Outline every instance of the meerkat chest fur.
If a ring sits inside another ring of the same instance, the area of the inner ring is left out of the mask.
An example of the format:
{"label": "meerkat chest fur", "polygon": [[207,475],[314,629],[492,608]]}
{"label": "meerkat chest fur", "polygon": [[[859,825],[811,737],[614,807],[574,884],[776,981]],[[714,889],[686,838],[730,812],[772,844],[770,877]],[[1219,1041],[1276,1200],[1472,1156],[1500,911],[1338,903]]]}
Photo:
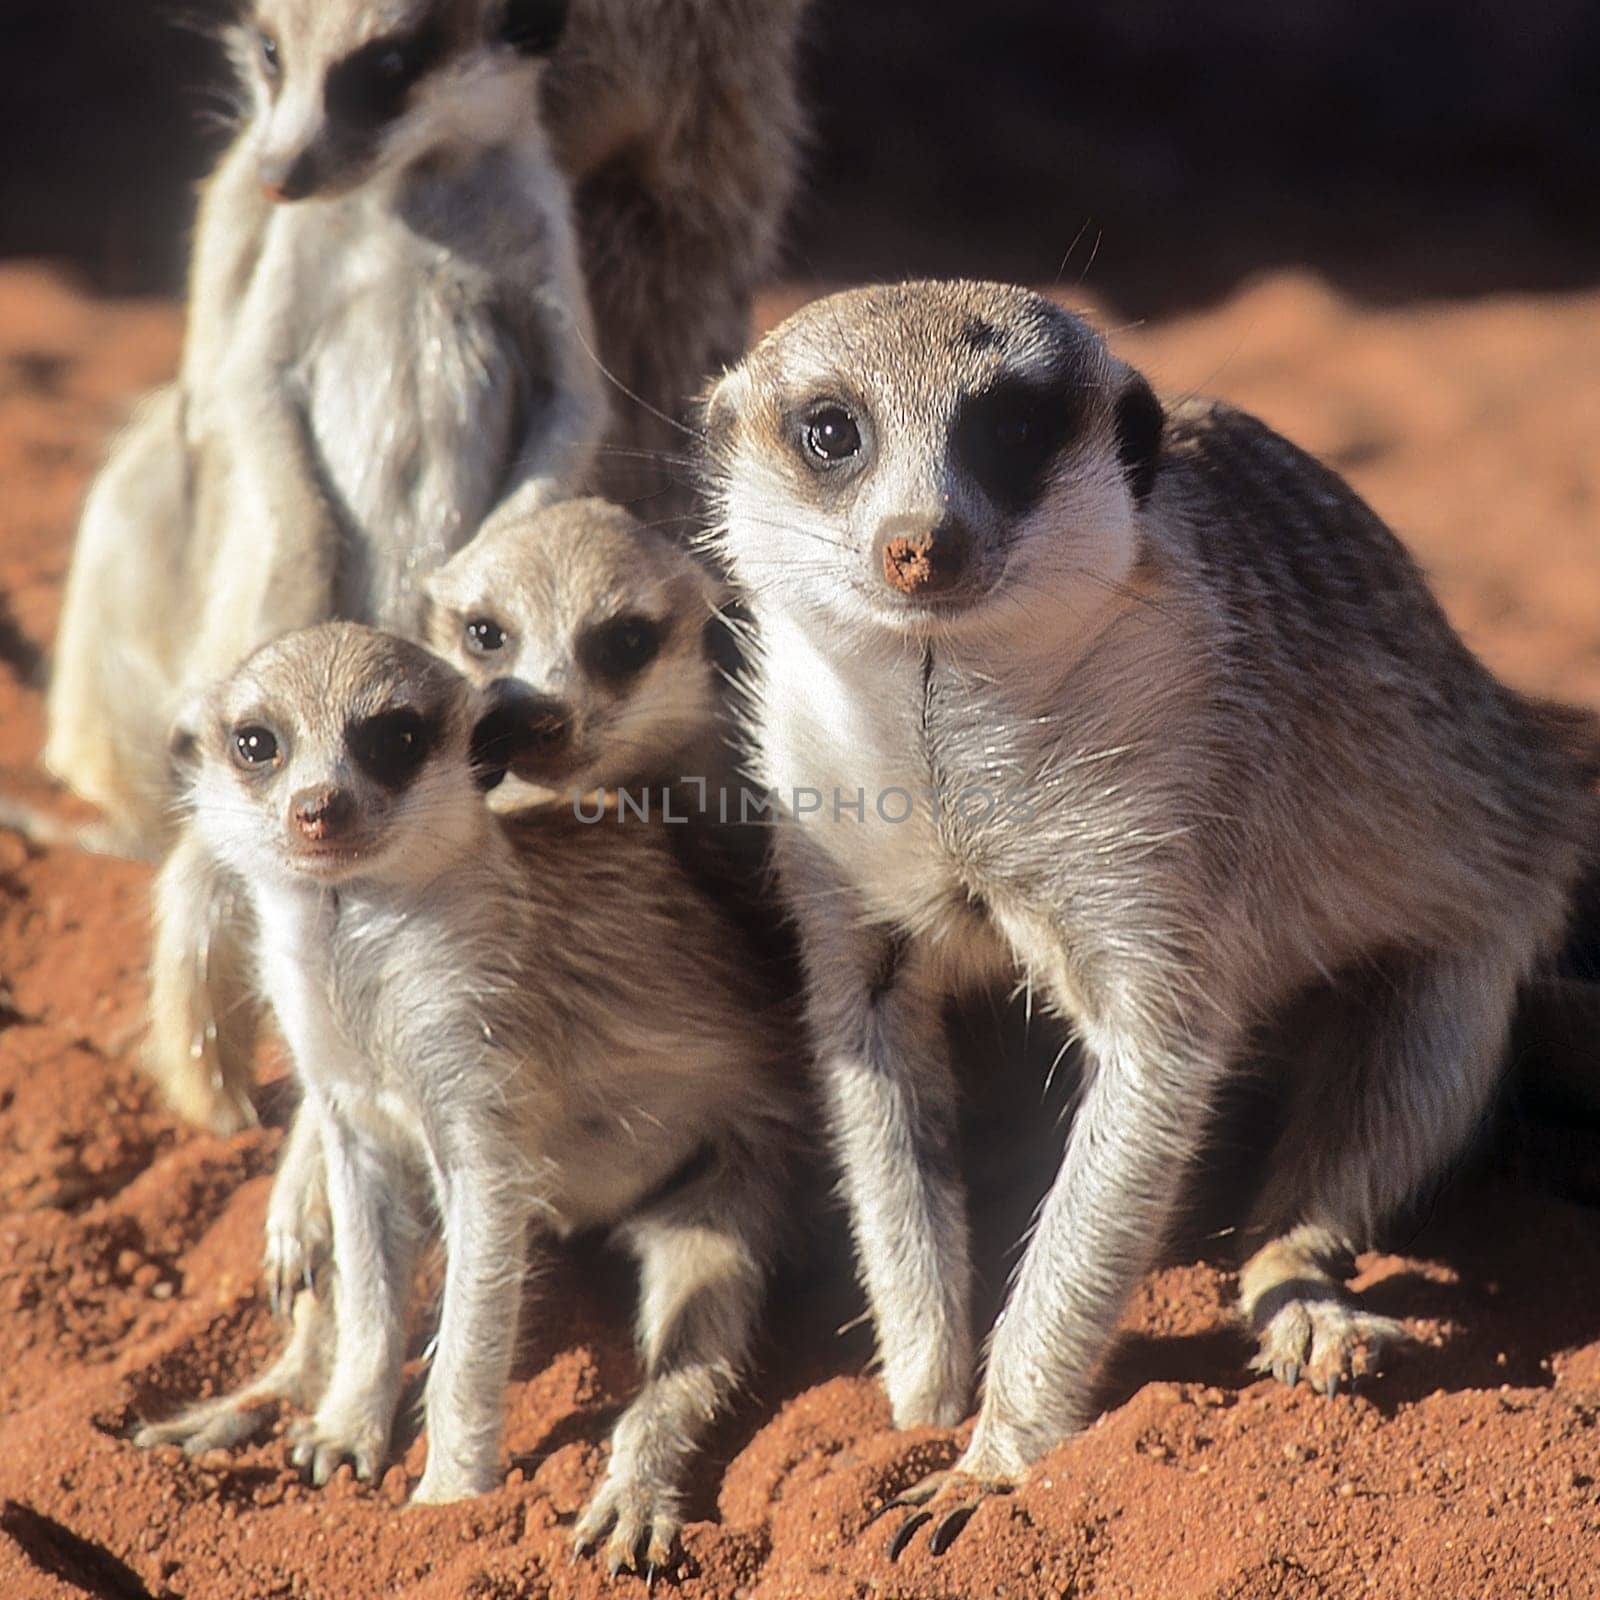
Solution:
{"label": "meerkat chest fur", "polygon": [[[1150,857],[1182,845],[1170,824],[1185,742],[1170,735],[1174,650],[1138,616],[1108,633],[1066,672],[1043,655],[1018,654],[1013,640],[991,649],[969,641],[892,639],[830,650],[810,631],[781,616],[763,617],[759,686],[766,780],[780,803],[855,885],[875,918],[941,944],[954,970],[982,977],[1010,964],[1026,972],[1058,958],[1063,932],[1115,944],[1117,927],[1158,911],[1152,904]],[[1056,991],[1080,992],[1085,978],[1055,970]]]}
{"label": "meerkat chest fur", "polygon": [[[415,582],[464,544],[505,490],[526,418],[542,401],[547,351],[539,320],[579,286],[559,281],[572,256],[565,193],[536,140],[533,149],[492,149],[471,158],[471,173],[410,171],[377,188],[274,211],[240,316],[242,329],[276,330],[278,374],[302,412],[316,465],[349,533],[337,567],[336,609],[343,615],[385,626],[414,626]],[[260,358],[248,336],[241,339],[240,359],[245,365]],[[548,307],[535,307],[542,287],[548,287]]]}
{"label": "meerkat chest fur", "polygon": [[453,912],[459,903],[449,892],[395,895],[320,886],[256,886],[261,982],[308,1085],[353,1110],[381,1113],[420,1139],[425,1102],[438,1094],[487,1092],[483,1079],[494,1045],[498,986],[480,943],[494,950],[492,939],[475,940]]}

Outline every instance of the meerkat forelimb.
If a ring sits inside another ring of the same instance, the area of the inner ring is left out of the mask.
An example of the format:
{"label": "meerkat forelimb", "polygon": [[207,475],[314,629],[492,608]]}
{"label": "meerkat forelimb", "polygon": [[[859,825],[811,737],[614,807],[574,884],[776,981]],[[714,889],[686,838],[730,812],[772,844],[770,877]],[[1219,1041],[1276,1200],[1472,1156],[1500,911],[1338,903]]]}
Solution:
{"label": "meerkat forelimb", "polygon": [[990,1343],[976,1429],[955,1474],[921,1489],[948,1510],[936,1546],[959,1533],[976,1494],[1008,1481],[1086,1422],[1121,1308],[1173,1219],[1219,1087],[1241,1068],[1253,1030],[1312,986],[1327,988],[1327,1020],[1285,1067],[1291,1112],[1252,1223],[1277,1239],[1244,1272],[1265,1364],[1286,1378],[1348,1374],[1394,1326],[1359,1314],[1320,1262],[1332,1246],[1361,1241],[1463,1147],[1495,1088],[1517,986],[1557,942],[1581,863],[1600,831],[1580,762],[1545,714],[1495,680],[1459,642],[1400,543],[1340,479],[1248,416],[1203,402],[1169,408],[1079,320],[1033,293],[995,285],[922,283],[833,295],[795,314],[717,385],[707,410],[722,554],[748,598],[758,641],[749,692],[764,779],[789,808],[778,833],[779,874],[801,932],[810,1021],[896,1423],[951,1422],[968,1405],[967,1242],[950,1132],[956,1115],[938,1010],[953,988],[1009,972],[1066,1017],[1082,1042],[1087,1075],[1068,1146]]}
{"label": "meerkat forelimb", "polygon": [[[447,1265],[426,1399],[428,1464],[413,1499],[438,1502],[484,1491],[497,1477],[498,1442],[529,1236],[608,1226],[642,1263],[640,1329],[646,1384],[619,1424],[606,1477],[577,1533],[584,1544],[605,1536],[612,1567],[660,1558],[681,1520],[682,1466],[745,1362],[796,1127],[786,1083],[788,1008],[744,963],[714,901],[687,875],[662,827],[586,825],[561,806],[496,817],[480,793],[516,753],[523,723],[421,647],[350,624],[331,624],[288,636],[254,655],[182,724],[175,742],[191,776],[192,831],[252,897],[262,978],[306,1093],[269,1214],[268,1273],[283,1300],[304,1271],[333,1325],[326,1380],[292,1450],[318,1484],[348,1459],[364,1479],[381,1471],[398,1396],[412,1271],[428,1216],[436,1213]],[[325,1268],[297,1232],[320,1175],[332,1229]],[[224,1427],[214,1406],[201,1417],[209,1437]]]}

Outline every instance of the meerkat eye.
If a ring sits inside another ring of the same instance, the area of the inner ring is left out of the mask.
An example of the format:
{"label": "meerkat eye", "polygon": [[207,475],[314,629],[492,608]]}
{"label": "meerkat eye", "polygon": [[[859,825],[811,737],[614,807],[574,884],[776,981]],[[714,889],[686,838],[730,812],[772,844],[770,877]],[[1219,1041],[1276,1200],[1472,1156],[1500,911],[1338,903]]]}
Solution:
{"label": "meerkat eye", "polygon": [[1025,447],[1030,436],[1031,422],[1026,415],[1014,414],[997,417],[993,429],[995,442],[1003,450],[1015,451]]}
{"label": "meerkat eye", "polygon": [[498,623],[488,617],[479,617],[468,620],[464,628],[467,651],[474,654],[487,654],[497,652],[505,646],[507,635]]}
{"label": "meerkat eye", "polygon": [[280,754],[278,740],[271,730],[259,724],[246,724],[233,729],[231,750],[235,763],[244,769],[257,769],[277,764]]}
{"label": "meerkat eye", "polygon": [[364,772],[388,788],[398,789],[409,783],[431,753],[437,730],[422,713],[408,707],[380,714],[352,724],[346,731],[346,743],[354,759]]}
{"label": "meerkat eye", "polygon": [[613,619],[595,630],[584,653],[592,670],[611,678],[626,678],[643,670],[659,653],[663,640],[663,630],[660,624],[648,617],[637,614],[626,614]]}
{"label": "meerkat eye", "polygon": [[328,73],[323,96],[329,113],[347,126],[376,128],[396,117],[404,109],[409,92],[439,60],[447,45],[443,32],[435,25],[408,35],[371,41],[335,65]]}
{"label": "meerkat eye", "polygon": [[258,35],[259,54],[264,72],[268,80],[275,80],[281,72],[280,48],[277,40],[271,33],[263,32]]}
{"label": "meerkat eye", "polygon": [[818,462],[827,467],[855,457],[861,449],[861,435],[856,421],[842,406],[828,405],[814,410],[804,420],[801,436],[806,450]]}

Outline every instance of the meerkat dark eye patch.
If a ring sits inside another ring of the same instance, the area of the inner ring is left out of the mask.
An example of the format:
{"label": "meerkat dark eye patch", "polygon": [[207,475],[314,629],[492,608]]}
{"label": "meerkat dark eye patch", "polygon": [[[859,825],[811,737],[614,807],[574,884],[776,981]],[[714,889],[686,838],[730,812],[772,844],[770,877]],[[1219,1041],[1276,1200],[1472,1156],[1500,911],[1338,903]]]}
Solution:
{"label": "meerkat dark eye patch", "polygon": [[438,723],[415,709],[405,708],[379,714],[351,724],[346,730],[346,744],[354,760],[363,772],[387,788],[398,790],[410,783],[427,759],[437,741]]}
{"label": "meerkat dark eye patch", "polygon": [[1038,500],[1049,464],[1082,425],[1086,411],[1085,396],[1068,387],[1005,380],[960,402],[951,428],[950,443],[956,459],[998,507],[1013,516],[1024,512]]}
{"label": "meerkat dark eye patch", "polygon": [[566,28],[569,6],[566,0],[506,0],[499,36],[519,52],[528,55],[542,55],[550,52],[560,40]]}
{"label": "meerkat dark eye patch", "polygon": [[1135,501],[1143,502],[1154,488],[1164,427],[1164,412],[1159,400],[1142,376],[1132,373],[1117,398],[1114,413],[1119,461]]}
{"label": "meerkat dark eye patch", "polygon": [[325,89],[325,105],[331,118],[352,127],[378,127],[400,114],[413,87],[444,56],[446,37],[438,25],[427,25],[412,33],[373,40],[334,66],[328,73]]}
{"label": "meerkat dark eye patch", "polygon": [[640,672],[656,658],[665,640],[666,630],[663,624],[641,614],[629,613],[612,619],[590,631],[580,644],[578,652],[580,661],[586,669],[602,677],[614,680],[626,679]]}

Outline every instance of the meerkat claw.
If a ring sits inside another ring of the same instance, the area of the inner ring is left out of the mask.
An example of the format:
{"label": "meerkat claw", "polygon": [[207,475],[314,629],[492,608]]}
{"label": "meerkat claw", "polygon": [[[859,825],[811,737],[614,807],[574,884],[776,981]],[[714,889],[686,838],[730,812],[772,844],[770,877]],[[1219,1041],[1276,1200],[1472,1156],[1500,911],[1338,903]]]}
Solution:
{"label": "meerkat claw", "polygon": [[932,1513],[925,1511],[915,1511],[905,1520],[892,1538],[887,1548],[888,1559],[892,1562],[897,1562],[918,1530],[932,1520]]}
{"label": "meerkat claw", "polygon": [[942,1555],[958,1538],[977,1508],[978,1501],[974,1500],[970,1504],[959,1506],[948,1513],[931,1534],[929,1542],[930,1553],[935,1556]]}
{"label": "meerkat claw", "polygon": [[921,1528],[938,1518],[929,1539],[929,1553],[937,1557],[945,1553],[958,1539],[982,1501],[992,1495],[1011,1493],[1015,1485],[1010,1481],[977,1476],[954,1468],[935,1472],[888,1502],[867,1524],[891,1509],[910,1509],[910,1513],[890,1541],[887,1551],[890,1561],[898,1561]]}

